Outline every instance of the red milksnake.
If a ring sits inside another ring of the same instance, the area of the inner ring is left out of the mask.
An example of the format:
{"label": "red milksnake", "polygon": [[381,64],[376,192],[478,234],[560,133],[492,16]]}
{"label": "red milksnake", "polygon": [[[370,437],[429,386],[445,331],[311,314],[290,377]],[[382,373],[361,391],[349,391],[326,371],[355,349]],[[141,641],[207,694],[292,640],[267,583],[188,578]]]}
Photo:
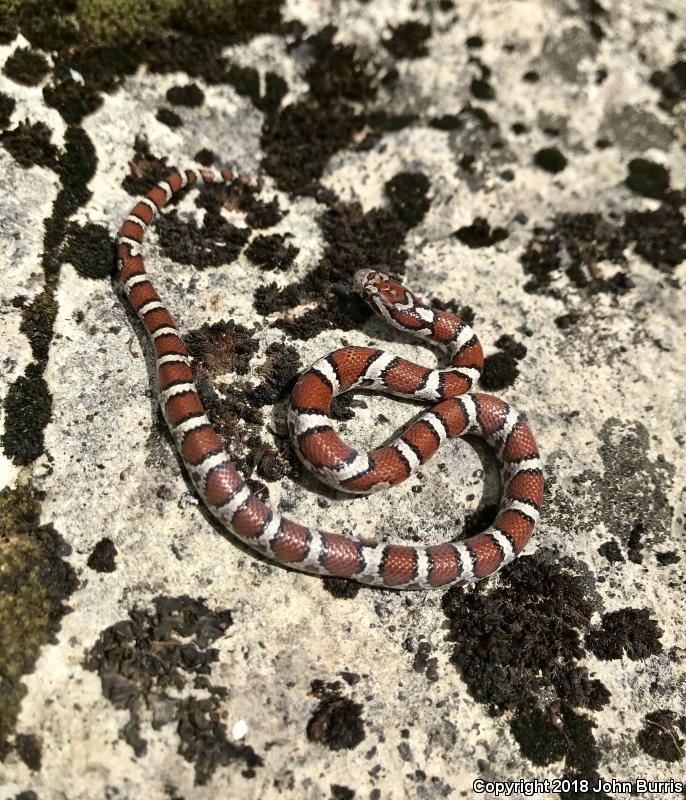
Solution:
{"label": "red milksnake", "polygon": [[[322,358],[300,377],[290,399],[288,426],[300,459],[328,484],[345,491],[365,494],[400,483],[433,455],[444,440],[468,434],[481,435],[494,449],[500,463],[504,489],[499,512],[493,524],[485,531],[465,540],[424,547],[370,543],[342,534],[317,531],[291,521],[269,508],[250,489],[227,455],[206,414],[194,382],[188,354],[176,324],[147,275],[140,250],[145,232],[158,211],[181,189],[200,180],[206,183],[247,182],[229,171],[189,170],[170,174],[135,205],[117,236],[118,276],[133,307],[148,332],[156,355],[160,405],[190,478],[210,512],[243,542],[273,560],[306,572],[345,577],[367,584],[407,589],[422,589],[475,581],[492,574],[520,554],[535,528],[542,503],[544,478],[539,453],[527,423],[515,409],[494,396],[469,392],[483,368],[482,348],[472,329],[451,313],[432,309],[395,281],[375,271],[357,272],[354,283],[375,311],[400,330],[425,337],[449,355],[450,367],[432,371],[372,347],[345,347]],[[363,455],[343,443],[333,429],[329,415],[330,402],[337,394],[354,389],[369,389],[430,402],[433,406],[391,444]]]}

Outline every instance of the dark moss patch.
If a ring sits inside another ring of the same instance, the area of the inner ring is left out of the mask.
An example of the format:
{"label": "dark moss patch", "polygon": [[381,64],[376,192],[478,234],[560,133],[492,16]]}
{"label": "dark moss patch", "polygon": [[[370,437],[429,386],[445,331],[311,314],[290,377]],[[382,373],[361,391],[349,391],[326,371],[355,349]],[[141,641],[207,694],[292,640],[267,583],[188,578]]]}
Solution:
{"label": "dark moss patch", "polygon": [[27,168],[35,165],[54,169],[57,164],[58,149],[51,141],[52,132],[44,122],[31,123],[28,119],[18,124],[14,129],[3,131],[0,135],[0,140],[5,148],[22,167]]}
{"label": "dark moss patch", "polygon": [[284,398],[294,386],[296,378],[301,367],[301,360],[298,351],[293,347],[274,342],[267,347],[265,363],[258,369],[263,381],[249,392],[250,401],[259,407],[275,403],[278,400]]}
{"label": "dark moss patch", "polygon": [[[212,611],[204,602],[185,596],[176,597],[156,597],[153,610],[135,609],[129,613],[129,619],[120,621],[103,631],[84,662],[86,668],[98,673],[104,694],[116,708],[128,711],[130,719],[122,734],[140,758],[145,752],[148,744],[141,734],[141,722],[151,720],[154,728],[175,723],[180,740],[179,753],[195,767],[195,783],[205,784],[218,768],[238,761],[252,771],[263,762],[250,746],[230,743],[222,717],[222,698],[225,692],[210,682],[211,664],[218,660],[218,651],[210,645],[225,634],[232,623],[231,611],[226,610]],[[179,692],[189,686],[211,693],[208,698],[179,697]]]}
{"label": "dark moss patch", "polygon": [[209,167],[217,163],[217,157],[214,152],[207,148],[203,148],[195,154],[194,159],[196,161],[200,164],[205,167]]}
{"label": "dark moss patch", "polygon": [[567,165],[567,159],[558,148],[552,147],[539,149],[534,156],[534,163],[542,169],[553,174],[561,172]]}
{"label": "dark moss patch", "polygon": [[459,114],[446,114],[439,117],[436,117],[429,120],[429,126],[438,130],[448,131],[459,130],[463,127],[464,124],[462,119]]}
{"label": "dark moss patch", "polygon": [[411,59],[423,57],[428,55],[427,41],[431,35],[431,27],[416,20],[411,20],[392,28],[390,36],[381,40],[384,47],[397,59]]}
{"label": "dark moss patch", "polygon": [[637,741],[640,748],[648,755],[656,760],[673,763],[683,760],[685,742],[683,737],[686,733],[686,717],[682,716],[670,709],[662,709],[646,715],[643,720],[644,725],[637,735]]}
{"label": "dark moss patch", "polygon": [[635,193],[645,197],[656,199],[663,199],[670,186],[670,177],[669,170],[662,165],[642,158],[637,158],[630,161],[628,167],[628,175],[626,179],[626,185]]}
{"label": "dark moss patch", "polygon": [[[537,764],[552,763],[564,757],[568,768],[590,773],[598,763],[599,754],[592,735],[593,722],[573,708],[599,708],[607,702],[609,694],[600,681],[591,678],[583,664],[582,633],[589,628],[592,611],[580,579],[562,569],[552,555],[544,552],[533,557],[521,557],[513,568],[507,567],[501,571],[501,584],[495,589],[479,583],[474,592],[464,593],[459,587],[448,590],[443,598],[443,609],[450,623],[450,636],[455,645],[451,659],[474,697],[496,715],[511,709],[510,725],[523,753]],[[550,698],[548,713],[542,714],[539,701],[542,696]]]}
{"label": "dark moss patch", "polygon": [[509,355],[516,360],[523,360],[527,354],[527,348],[523,343],[516,341],[510,334],[502,334],[496,341],[494,345]]}
{"label": "dark moss patch", "polygon": [[422,641],[417,644],[412,666],[414,671],[425,675],[428,681],[434,683],[438,682],[439,678],[437,667],[438,663],[437,658],[431,656],[432,651],[431,644],[426,641]]}
{"label": "dark moss patch", "polygon": [[665,551],[663,552],[659,552],[655,554],[656,562],[661,566],[670,566],[668,565],[679,563],[681,559],[680,555],[675,551]]}
{"label": "dark moss patch", "polygon": [[267,115],[262,129],[261,144],[266,155],[262,163],[264,169],[275,178],[280,188],[289,191],[314,193],[316,184],[331,156],[343,148],[352,144],[354,134],[364,128],[367,110],[377,94],[378,71],[373,64],[361,58],[353,45],[334,44],[335,28],[327,26],[302,44],[312,60],[304,75],[309,87],[308,95],[299,102],[280,107]]}
{"label": "dark moss patch", "polygon": [[598,552],[611,563],[624,563],[625,559],[617,542],[614,539],[604,543],[598,548]]}
{"label": "dark moss patch", "polygon": [[246,255],[251,262],[266,269],[286,270],[290,267],[299,252],[299,248],[286,243],[286,234],[274,234],[270,235],[257,235],[246,249]]}
{"label": "dark moss patch", "polygon": [[204,103],[205,97],[204,93],[197,84],[193,83],[182,86],[174,86],[168,89],[166,96],[167,101],[173,105],[188,107],[199,107]]}
{"label": "dark moss patch", "polygon": [[350,580],[339,578],[326,577],[322,579],[322,586],[331,596],[337,599],[353,599],[358,595],[361,589],[361,585]]}
{"label": "dark moss patch", "polygon": [[196,369],[205,373],[212,379],[228,372],[234,372],[240,375],[247,375],[250,361],[260,346],[254,336],[254,332],[231,320],[203,325],[198,329],[189,332],[186,337],[186,342],[190,355],[195,361]]}
{"label": "dark moss patch", "polygon": [[670,112],[674,110],[675,105],[686,99],[686,61],[680,60],[674,63],[666,70],[660,70],[653,72],[649,82],[661,92],[661,99],[660,103],[661,107]]}
{"label": "dark moss patch", "polygon": [[44,290],[34,298],[31,303],[23,307],[20,329],[29,339],[34,359],[42,363],[46,361],[48,356],[50,343],[52,339],[54,322],[56,318],[58,307],[53,295],[50,291]]}
{"label": "dark moss patch", "polygon": [[653,211],[631,211],[626,214],[624,226],[624,235],[633,241],[636,252],[657,269],[666,272],[671,272],[686,259],[686,225],[683,214],[680,210],[667,205],[663,205]]}
{"label": "dark moss patch", "polygon": [[39,365],[32,363],[27,366],[23,376],[18,377],[9,387],[4,403],[5,413],[5,429],[1,441],[4,454],[18,466],[29,464],[44,453],[44,428],[51,419],[52,397]]}
{"label": "dark moss patch", "polygon": [[322,107],[311,100],[285,106],[278,114],[266,120],[261,135],[261,145],[266,154],[261,165],[276,181],[280,188],[286,191],[306,192],[321,175],[327,163],[334,154],[351,143],[353,134],[364,126],[363,120],[351,112],[349,107],[342,105],[329,105]]}
{"label": "dark moss patch", "polygon": [[[0,584],[0,717],[0,761],[9,753],[8,739],[11,735],[26,689],[21,680],[23,675],[32,670],[43,646],[53,641],[62,618],[69,610],[64,602],[78,585],[74,571],[64,559],[69,550],[52,525],[40,525],[40,498],[26,486],[15,489],[0,489],[0,562],[3,566]],[[32,770],[40,767],[40,749],[30,736],[18,737],[17,744],[23,759]]]}
{"label": "dark moss patch", "polygon": [[385,183],[384,189],[394,215],[409,229],[420,223],[430,208],[430,202],[427,196],[430,188],[429,178],[422,173],[401,172]]}
{"label": "dark moss patch", "polygon": [[510,386],[514,383],[519,374],[519,370],[517,365],[517,361],[510,353],[504,352],[497,352],[486,357],[484,361],[484,367],[479,380],[480,386],[489,391],[498,391]]}
{"label": "dark moss patch", "polygon": [[334,751],[355,748],[365,739],[364,723],[362,717],[362,706],[341,695],[341,684],[337,682],[325,684],[321,681],[312,681],[312,692],[320,701],[313,713],[307,725],[307,737],[310,741],[322,744]]}
{"label": "dark moss patch", "polygon": [[163,124],[172,129],[180,128],[183,124],[183,120],[177,113],[170,109],[165,107],[163,107],[158,109],[156,115],[156,119]]}
{"label": "dark moss patch", "polygon": [[245,219],[248,226],[252,228],[259,229],[269,228],[280,222],[287,212],[281,210],[278,200],[275,196],[271,201],[261,201],[259,198],[251,196],[249,202],[244,204],[246,215]]}
{"label": "dark moss patch", "polygon": [[260,79],[259,72],[253,67],[246,67],[236,64],[232,64],[229,68],[226,74],[226,80],[235,90],[238,95],[245,97],[249,97],[255,106],[259,103],[260,95]]}
{"label": "dark moss patch", "polygon": [[134,196],[145,194],[171,171],[167,163],[167,157],[156,157],[150,149],[146,136],[140,135],[134,140],[134,152],[133,157],[129,164],[130,170],[123,180],[122,185],[126,192]]}
{"label": "dark moss patch", "polygon": [[626,287],[603,276],[596,267],[599,261],[605,260],[619,264],[625,264],[624,252],[628,242],[622,227],[607,221],[599,214],[583,213],[579,214],[562,214],[555,217],[550,228],[535,228],[533,236],[521,258],[525,272],[532,277],[524,287],[528,292],[547,288],[554,276],[563,269],[565,273],[574,286],[595,291],[609,291],[615,293],[626,291]]}
{"label": "dark moss patch", "polygon": [[40,83],[50,71],[50,67],[46,58],[40,53],[32,49],[19,47],[8,58],[3,68],[3,72],[7,77],[16,82],[28,86],[34,86]]}
{"label": "dark moss patch", "polygon": [[461,227],[452,234],[464,244],[473,249],[491,246],[507,238],[509,234],[506,229],[499,227],[491,229],[490,225],[486,219],[478,216],[471,225]]}
{"label": "dark moss patch", "polygon": [[64,261],[72,264],[79,275],[84,278],[99,279],[106,278],[111,274],[114,264],[114,243],[106,227],[89,222],[82,225],[78,223],[69,223],[67,230],[63,253]]}
{"label": "dark moss patch", "polygon": [[0,10],[0,44],[4,45],[11,44],[17,36],[18,29],[14,21],[10,17],[7,11],[3,9],[4,10]]}
{"label": "dark moss patch", "polygon": [[598,659],[607,660],[618,659],[625,655],[632,660],[641,660],[663,651],[660,639],[663,632],[655,620],[650,618],[651,610],[626,608],[615,612],[604,614],[600,625],[592,629],[587,636],[587,645]]}
{"label": "dark moss patch", "polygon": [[83,83],[76,80],[68,69],[60,69],[55,75],[52,81],[43,88],[43,96],[47,105],[56,109],[67,123],[77,126],[87,116],[99,108],[102,104],[102,97],[91,82]]}
{"label": "dark moss patch", "polygon": [[41,764],[41,748],[40,743],[36,736],[24,734],[17,734],[15,738],[15,749],[17,754],[31,771],[36,772],[40,770]]}
{"label": "dark moss patch", "polygon": [[10,124],[12,115],[15,109],[16,105],[15,99],[0,91],[0,129],[6,129]]}
{"label": "dark moss patch", "polygon": [[87,561],[87,566],[94,571],[107,573],[115,571],[116,567],[115,558],[117,554],[117,549],[112,540],[106,536],[97,542]]}
{"label": "dark moss patch", "polygon": [[158,216],[155,224],[158,230],[160,246],[165,255],[177,262],[192,265],[197,269],[205,269],[230,263],[237,258],[250,235],[250,229],[236,227],[219,214],[206,212],[202,226],[198,226],[194,220],[187,222],[182,221],[174,209],[166,214]]}
{"label": "dark moss patch", "polygon": [[494,88],[490,82],[491,70],[483,64],[477,59],[469,59],[476,61],[480,68],[481,73],[479,77],[474,77],[470,83],[470,92],[475,99],[486,101],[490,101],[496,99],[496,93]]}
{"label": "dark moss patch", "polygon": [[293,309],[304,303],[316,302],[319,306],[297,317],[280,319],[274,324],[296,338],[310,338],[327,329],[337,328],[348,330],[359,327],[370,315],[368,308],[353,291],[352,278],[356,270],[374,265],[400,277],[404,271],[407,254],[402,248],[406,230],[405,224],[389,211],[375,208],[365,214],[358,203],[347,204],[332,202],[330,207],[318,220],[326,245],[324,252],[318,264],[301,280],[279,290],[275,284],[257,288],[255,294],[255,307],[258,312],[264,314]]}

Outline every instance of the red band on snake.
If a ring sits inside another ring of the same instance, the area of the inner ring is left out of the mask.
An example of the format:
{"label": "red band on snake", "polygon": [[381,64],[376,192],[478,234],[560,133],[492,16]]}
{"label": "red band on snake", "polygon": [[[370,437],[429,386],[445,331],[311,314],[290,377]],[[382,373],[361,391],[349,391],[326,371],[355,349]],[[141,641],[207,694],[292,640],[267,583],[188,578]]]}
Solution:
{"label": "red band on snake", "polygon": [[[541,461],[532,433],[520,413],[499,398],[470,391],[483,367],[482,347],[472,329],[453,314],[431,308],[393,279],[369,269],[355,274],[356,287],[374,310],[394,327],[427,339],[446,353],[451,363],[444,369],[428,369],[373,347],[345,347],[322,358],[300,377],[290,399],[287,425],[300,460],[325,482],[343,491],[365,494],[399,484],[426,462],[446,439],[471,434],[483,437],[495,451],[501,468],[503,495],[497,516],[490,528],[465,540],[422,547],[391,543],[370,543],[348,535],[318,531],[292,521],[269,508],[251,490],[230,459],[209,420],[193,380],[188,351],[175,322],[148,277],[140,250],[144,235],[156,214],[181,189],[192,184],[246,182],[229,171],[187,170],[170,174],[135,205],[119,231],[117,242],[118,275],[131,304],[146,328],[156,355],[161,408],[189,476],[208,509],[232,533],[255,550],[276,562],[307,572],[348,578],[362,583],[405,589],[422,589],[473,582],[494,573],[521,553],[537,523],[542,503],[544,482]],[[429,402],[433,406],[390,445],[363,454],[344,443],[334,430],[329,414],[332,397],[353,389],[368,389]]]}

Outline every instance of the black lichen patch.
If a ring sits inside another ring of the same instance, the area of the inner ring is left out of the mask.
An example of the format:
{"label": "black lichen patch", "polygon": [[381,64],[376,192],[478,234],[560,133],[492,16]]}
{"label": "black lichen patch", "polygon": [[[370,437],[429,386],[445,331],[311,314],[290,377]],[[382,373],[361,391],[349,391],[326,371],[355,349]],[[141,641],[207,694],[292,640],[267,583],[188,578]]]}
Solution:
{"label": "black lichen patch", "polygon": [[553,174],[561,172],[567,165],[567,159],[558,148],[552,147],[543,148],[536,152],[534,156],[534,163],[542,169]]}
{"label": "black lichen patch", "polygon": [[205,97],[204,93],[197,84],[193,83],[182,86],[172,86],[166,93],[166,100],[173,105],[188,107],[199,107],[204,103]]}
{"label": "black lichen patch", "polygon": [[269,235],[257,235],[246,249],[246,256],[253,263],[266,269],[285,270],[290,267],[299,252],[299,248],[286,243],[286,234],[273,234]]}
{"label": "black lichen patch", "polygon": [[[68,608],[64,602],[76,588],[77,582],[73,569],[64,559],[69,550],[52,525],[40,525],[40,498],[27,487],[5,488],[0,491],[0,561],[2,568],[0,583],[0,718],[0,761],[10,752],[8,742],[26,689],[21,680],[22,676],[31,671],[43,646],[52,641]],[[32,770],[40,766],[40,750],[29,740],[33,737],[24,737],[17,740],[23,758]]]}
{"label": "black lichen patch", "polygon": [[32,49],[18,47],[7,60],[3,68],[3,72],[7,77],[16,82],[28,86],[34,86],[40,83],[50,71],[50,67],[45,57],[40,53]]}
{"label": "black lichen patch", "polygon": [[634,192],[642,196],[659,200],[663,199],[670,186],[670,174],[668,169],[662,165],[642,158],[637,158],[630,161],[628,167],[628,175],[626,179],[626,185]]}
{"label": "black lichen patch", "polygon": [[430,186],[429,178],[422,173],[401,172],[396,175],[385,184],[384,189],[391,208],[396,217],[409,229],[419,224],[426,214],[430,207],[430,201],[427,196]]}
{"label": "black lichen patch", "polygon": [[0,92],[0,129],[6,129],[10,124],[12,115],[16,106],[16,100],[3,92]]}
{"label": "black lichen patch", "polygon": [[18,466],[29,464],[44,453],[44,428],[52,418],[52,396],[42,373],[42,367],[36,363],[32,363],[27,366],[24,374],[11,384],[6,395],[4,404],[6,419],[4,432],[0,440],[5,456]]}
{"label": "black lichen patch", "polygon": [[659,90],[661,94],[661,99],[660,103],[661,107],[670,112],[674,110],[675,105],[686,99],[686,61],[680,60],[673,64],[665,71],[659,70],[654,72],[651,76],[650,80],[651,84]]}
{"label": "black lichen patch", "polygon": [[587,645],[597,658],[604,660],[620,659],[624,654],[632,660],[641,660],[663,651],[660,639],[663,632],[655,620],[650,617],[651,612],[647,609],[638,609],[627,608],[604,614],[600,625],[592,629],[587,636]]}
{"label": "black lichen patch", "polygon": [[155,224],[159,235],[160,247],[166,256],[180,263],[193,265],[196,269],[204,269],[230,263],[237,258],[250,235],[250,229],[235,226],[218,213],[206,212],[202,226],[198,226],[195,221],[185,222],[180,219],[176,211],[172,211],[158,217]]}
{"label": "black lichen patch", "polygon": [[644,725],[637,735],[637,741],[642,750],[652,758],[669,763],[673,763],[683,760],[685,751],[683,747],[686,743],[682,737],[686,734],[686,716],[681,716],[676,712],[670,709],[662,709],[646,715],[643,720]]}
{"label": "black lichen patch", "polygon": [[413,59],[423,57],[428,55],[427,41],[431,35],[431,27],[416,20],[412,20],[400,24],[392,29],[390,36],[381,40],[384,47],[397,59]]}
{"label": "black lichen patch", "polygon": [[[103,631],[84,662],[85,667],[99,674],[103,693],[116,708],[128,711],[130,719],[122,734],[140,758],[147,750],[147,742],[142,734],[142,723],[150,722],[154,730],[166,724],[175,724],[180,738],[179,753],[195,766],[195,783],[206,783],[218,767],[241,761],[250,771],[263,763],[251,747],[230,742],[221,716],[223,689],[212,685],[209,679],[212,664],[218,660],[218,651],[210,645],[225,634],[232,623],[231,611],[226,610],[212,611],[204,602],[185,596],[175,597],[156,597],[152,611],[135,609],[129,613],[129,619],[120,621]],[[179,697],[180,691],[194,686],[210,693],[209,698]]]}
{"label": "black lichen patch", "polygon": [[170,109],[165,107],[163,107],[158,109],[156,115],[156,119],[163,124],[172,129],[180,128],[183,124],[183,120],[177,113]]}
{"label": "black lichen patch", "polygon": [[103,537],[95,546],[87,561],[87,566],[95,571],[107,573],[115,571],[116,567],[115,558],[117,554],[117,549],[112,540],[107,537]]}
{"label": "black lichen patch", "polygon": [[361,705],[341,695],[341,682],[325,683],[316,679],[312,684],[312,692],[320,701],[307,724],[307,737],[310,741],[322,744],[334,751],[355,748],[365,739],[365,732]]}
{"label": "black lichen patch", "polygon": [[[581,663],[583,658],[582,633],[589,628],[592,611],[580,579],[562,569],[550,554],[519,558],[514,568],[507,567],[501,571],[501,584],[493,590],[480,583],[473,592],[465,593],[459,588],[450,589],[443,597],[443,609],[450,622],[450,636],[455,645],[451,660],[461,674],[473,696],[496,714],[511,710],[510,726],[524,754],[539,764],[550,763],[565,758],[568,769],[591,773],[598,763],[599,754],[592,735],[593,721],[573,709],[578,708],[598,709],[608,702],[609,693],[600,681],[592,678]],[[541,696],[550,698],[545,709],[541,707]]]}
{"label": "black lichen patch", "polygon": [[51,141],[52,132],[48,126],[42,122],[31,123],[28,119],[18,124],[14,129],[3,131],[0,135],[0,140],[5,148],[22,167],[27,168],[35,165],[54,169],[57,165],[58,149]]}
{"label": "black lichen patch", "polygon": [[113,241],[106,227],[90,222],[83,225],[76,223],[70,223],[67,228],[63,252],[63,260],[72,264],[79,275],[84,278],[101,279],[108,277],[112,273],[114,262],[114,246]]}
{"label": "black lichen patch", "polygon": [[471,225],[461,227],[452,234],[464,244],[473,249],[491,246],[507,238],[509,234],[505,228],[497,227],[491,229],[490,225],[486,219],[481,217],[476,217]]}
{"label": "black lichen patch", "polygon": [[197,329],[189,332],[186,337],[186,342],[190,355],[195,361],[196,369],[205,373],[212,379],[229,372],[235,372],[241,375],[247,374],[250,361],[260,346],[254,336],[254,332],[241,325],[229,320],[204,325]]}

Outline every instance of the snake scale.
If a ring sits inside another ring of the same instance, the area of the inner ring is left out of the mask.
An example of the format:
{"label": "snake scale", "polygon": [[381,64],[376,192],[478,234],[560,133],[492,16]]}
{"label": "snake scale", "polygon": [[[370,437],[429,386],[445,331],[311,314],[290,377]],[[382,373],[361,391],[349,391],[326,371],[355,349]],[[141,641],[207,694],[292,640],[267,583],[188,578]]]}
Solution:
{"label": "snake scale", "polygon": [[[373,347],[345,347],[325,356],[300,376],[289,400],[288,428],[299,458],[325,482],[343,491],[366,494],[400,483],[427,461],[445,440],[473,433],[485,439],[498,456],[504,490],[498,514],[490,528],[465,540],[420,547],[389,543],[370,543],[348,535],[318,531],[292,521],[269,507],[253,493],[230,459],[209,420],[193,380],[189,354],[175,322],[147,275],[140,246],[155,216],[180,189],[196,183],[248,183],[228,170],[173,171],[134,206],[120,229],[117,240],[118,276],[130,303],[144,325],[155,351],[160,406],[190,478],[209,511],[244,543],[274,561],[307,572],[348,578],[362,583],[402,589],[423,589],[477,581],[497,571],[521,553],[537,523],[542,503],[544,480],[538,449],[526,421],[513,407],[491,395],[471,392],[484,364],[481,345],[472,329],[452,313],[428,307],[403,286],[379,272],[367,270],[356,273],[355,285],[364,298],[391,326],[427,339],[448,355],[450,365],[443,369],[428,369]],[[341,440],[330,423],[330,401],[338,394],[355,389],[375,390],[432,404],[430,409],[408,427],[395,442],[367,453],[359,453]]]}

